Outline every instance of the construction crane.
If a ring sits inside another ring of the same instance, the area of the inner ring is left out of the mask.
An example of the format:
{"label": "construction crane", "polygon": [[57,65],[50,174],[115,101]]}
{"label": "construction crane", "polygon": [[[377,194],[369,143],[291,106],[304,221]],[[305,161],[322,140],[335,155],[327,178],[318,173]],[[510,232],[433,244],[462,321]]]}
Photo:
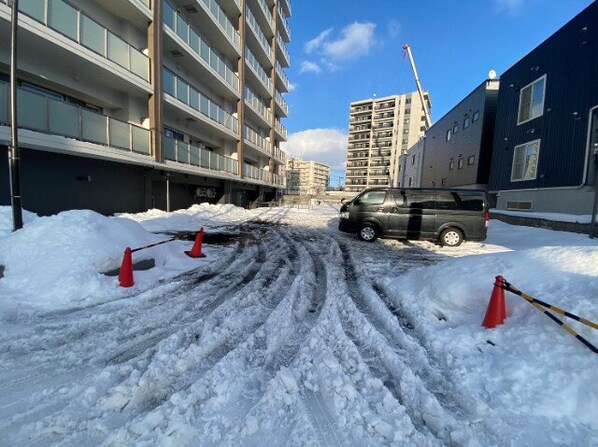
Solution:
{"label": "construction crane", "polygon": [[426,101],[424,94],[422,89],[420,80],[418,75],[413,57],[411,50],[411,46],[408,44],[404,44],[403,48],[409,57],[410,62],[414,75],[417,87],[421,102],[423,106],[425,119],[426,129],[430,128],[432,124],[431,121],[431,117],[429,107],[429,95]]}

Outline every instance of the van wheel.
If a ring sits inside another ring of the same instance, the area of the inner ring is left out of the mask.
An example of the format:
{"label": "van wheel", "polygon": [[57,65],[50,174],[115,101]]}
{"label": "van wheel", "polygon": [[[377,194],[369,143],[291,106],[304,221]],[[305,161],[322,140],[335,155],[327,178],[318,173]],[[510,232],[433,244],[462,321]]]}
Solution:
{"label": "van wheel", "polygon": [[439,240],[440,244],[444,246],[455,247],[459,246],[463,241],[463,233],[459,230],[455,228],[447,228],[441,232]]}
{"label": "van wheel", "polygon": [[358,237],[362,240],[368,242],[372,242],[376,240],[379,235],[378,229],[374,226],[370,224],[364,224],[360,229],[358,233]]}

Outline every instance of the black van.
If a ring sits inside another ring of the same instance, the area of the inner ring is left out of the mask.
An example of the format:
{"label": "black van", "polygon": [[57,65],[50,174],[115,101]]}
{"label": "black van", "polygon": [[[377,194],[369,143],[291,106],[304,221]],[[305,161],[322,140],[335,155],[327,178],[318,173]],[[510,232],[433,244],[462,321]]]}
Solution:
{"label": "black van", "polygon": [[444,245],[454,247],[460,245],[463,240],[482,241],[486,239],[489,217],[487,197],[485,191],[460,189],[425,189],[371,188],[365,190],[348,202],[344,201],[340,211],[339,230],[344,232],[355,233],[364,241],[372,242],[378,237],[432,240]]}

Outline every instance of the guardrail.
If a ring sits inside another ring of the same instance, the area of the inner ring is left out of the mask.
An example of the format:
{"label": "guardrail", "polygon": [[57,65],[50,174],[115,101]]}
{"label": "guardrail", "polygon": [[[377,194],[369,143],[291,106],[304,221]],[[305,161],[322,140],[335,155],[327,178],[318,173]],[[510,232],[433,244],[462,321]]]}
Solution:
{"label": "guardrail", "polygon": [[237,160],[218,154],[212,152],[197,146],[192,145],[172,138],[164,137],[164,159],[176,162],[199,167],[216,171],[224,172],[236,175],[238,174],[238,165]]}
{"label": "guardrail", "polygon": [[[23,128],[47,134],[62,136],[88,142],[104,145],[145,155],[150,155],[150,133],[148,129],[115,119],[106,115],[38,93],[19,88],[17,92],[18,110],[18,128]],[[10,124],[9,84],[0,81],[0,123]]]}

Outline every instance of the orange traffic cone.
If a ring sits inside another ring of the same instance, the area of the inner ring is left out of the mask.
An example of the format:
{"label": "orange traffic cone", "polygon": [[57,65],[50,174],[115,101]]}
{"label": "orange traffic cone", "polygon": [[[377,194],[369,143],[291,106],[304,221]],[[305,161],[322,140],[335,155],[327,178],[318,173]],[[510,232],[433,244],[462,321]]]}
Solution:
{"label": "orange traffic cone", "polygon": [[130,247],[127,247],[124,252],[124,254],[121,266],[119,273],[119,282],[121,287],[130,287],[134,285],[133,275],[132,256],[132,251]]}
{"label": "orange traffic cone", "polygon": [[203,254],[202,255],[201,247],[202,249],[202,244],[204,232],[203,226],[198,233],[191,251],[185,251],[185,255],[186,253],[189,257],[196,258],[204,257],[207,255]]}
{"label": "orange traffic cone", "polygon": [[506,317],[505,302],[505,298],[503,286],[504,278],[501,276],[496,276],[496,279],[485,317],[481,325],[487,328],[493,328],[498,325],[504,323]]}

